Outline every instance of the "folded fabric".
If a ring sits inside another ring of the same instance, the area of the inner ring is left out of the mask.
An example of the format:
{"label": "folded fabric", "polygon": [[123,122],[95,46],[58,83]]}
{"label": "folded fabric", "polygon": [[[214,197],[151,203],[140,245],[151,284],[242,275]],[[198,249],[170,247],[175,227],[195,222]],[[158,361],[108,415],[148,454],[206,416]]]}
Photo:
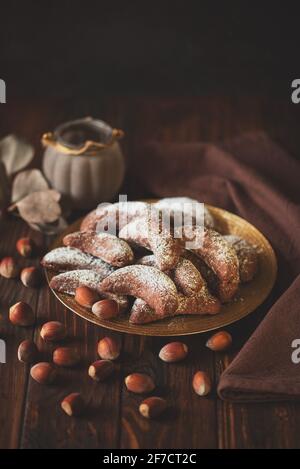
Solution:
{"label": "folded fabric", "polygon": [[265,134],[260,132],[243,135],[222,143],[190,143],[184,144],[151,142],[142,152],[144,156],[137,165],[137,170],[142,174],[144,186],[155,195],[160,197],[173,196],[190,196],[204,202],[221,207],[234,212],[248,220],[261,230],[270,241],[275,250],[279,264],[275,295],[277,300],[255,332],[223,374],[219,384],[219,394],[223,399],[257,401],[300,398],[300,366],[292,361],[292,341],[300,337],[300,236],[300,163],[289,155]]}
{"label": "folded fabric", "polygon": [[[223,374],[218,387],[219,396],[225,399],[239,401],[260,401],[294,399],[300,398],[300,363],[295,362],[293,355],[299,349],[299,359],[300,355],[300,274],[297,278],[271,309],[268,314],[244,346],[233,362],[229,366]],[[298,338],[299,343],[295,342]]]}

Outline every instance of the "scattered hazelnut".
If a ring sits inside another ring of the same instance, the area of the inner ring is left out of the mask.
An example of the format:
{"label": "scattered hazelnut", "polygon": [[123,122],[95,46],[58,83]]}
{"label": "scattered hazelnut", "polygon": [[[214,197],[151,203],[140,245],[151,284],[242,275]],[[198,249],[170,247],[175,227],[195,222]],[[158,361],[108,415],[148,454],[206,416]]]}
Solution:
{"label": "scattered hazelnut", "polygon": [[128,375],[125,379],[125,384],[128,390],[134,393],[141,394],[150,392],[154,390],[155,386],[153,379],[149,376],[145,374],[141,373],[135,373]]}
{"label": "scattered hazelnut", "polygon": [[33,366],[30,371],[31,377],[36,381],[41,384],[52,384],[55,380],[57,373],[54,367],[51,363],[45,362],[40,362]]}
{"label": "scattered hazelnut", "polygon": [[193,383],[192,381],[193,388],[197,395],[204,396],[210,393],[211,389],[211,381],[207,373],[202,371],[197,371],[194,376],[193,379]]}
{"label": "scattered hazelnut", "polygon": [[226,331],[220,331],[215,334],[207,341],[206,346],[212,350],[215,351],[223,351],[228,349],[232,343],[232,338],[230,334]]}
{"label": "scattered hazelnut", "polygon": [[96,381],[103,381],[109,377],[113,372],[114,367],[112,362],[108,360],[98,360],[90,365],[88,372],[89,376]]}
{"label": "scattered hazelnut", "polygon": [[151,397],[147,398],[141,403],[139,407],[139,411],[142,416],[146,418],[156,418],[162,414],[166,409],[167,407],[167,403],[165,399],[158,397]]}
{"label": "scattered hazelnut", "polygon": [[75,366],[79,363],[80,359],[78,354],[77,351],[69,347],[58,347],[53,353],[53,361],[56,365],[66,367],[71,367]]}
{"label": "scattered hazelnut", "polygon": [[115,317],[119,314],[119,306],[117,302],[113,300],[108,299],[104,299],[97,302],[93,304],[92,309],[92,313],[94,314],[101,319],[105,319],[103,320],[109,319]]}
{"label": "scattered hazelnut", "polygon": [[30,326],[34,324],[35,320],[35,318],[34,313],[32,309],[27,303],[21,301],[10,307],[9,312],[9,318],[11,322],[15,325],[22,326]]}
{"label": "scattered hazelnut", "polygon": [[188,348],[185,343],[179,342],[172,342],[167,344],[163,347],[162,348],[159,353],[159,358],[164,361],[169,363],[181,361],[182,360],[187,356],[188,352]]}
{"label": "scattered hazelnut", "polygon": [[18,348],[18,360],[24,363],[29,363],[31,364],[36,362],[38,358],[38,353],[39,355],[38,349],[35,343],[31,340],[23,340],[25,341],[21,342]]}
{"label": "scattered hazelnut", "polygon": [[65,413],[69,416],[77,416],[81,415],[85,407],[84,402],[80,393],[72,393],[65,397],[61,403],[61,407]]}
{"label": "scattered hazelnut", "polygon": [[1,275],[6,278],[16,278],[18,275],[20,270],[15,260],[11,257],[6,257],[4,258],[3,258],[0,264],[0,275]]}
{"label": "scattered hazelnut", "polygon": [[107,360],[114,360],[118,358],[120,354],[120,347],[119,342],[118,342],[114,339],[110,337],[105,337],[99,341],[98,346],[98,353],[100,357],[101,358]]}
{"label": "scattered hazelnut", "polygon": [[64,339],[66,335],[66,329],[64,325],[61,322],[57,321],[51,321],[46,323],[42,326],[40,334],[43,340],[50,342],[58,341]]}
{"label": "scattered hazelnut", "polygon": [[35,249],[35,244],[32,239],[28,237],[24,237],[19,239],[16,244],[16,248],[19,254],[24,257],[30,257],[33,253]]}
{"label": "scattered hazelnut", "polygon": [[75,301],[82,306],[91,309],[94,303],[95,303],[99,300],[99,296],[97,292],[94,290],[88,287],[84,286],[81,286],[76,289],[75,296]]}
{"label": "scattered hazelnut", "polygon": [[22,269],[21,273],[20,278],[24,286],[32,288],[37,288],[41,283],[42,277],[40,269],[36,267],[32,266],[33,267],[27,267],[23,269]]}

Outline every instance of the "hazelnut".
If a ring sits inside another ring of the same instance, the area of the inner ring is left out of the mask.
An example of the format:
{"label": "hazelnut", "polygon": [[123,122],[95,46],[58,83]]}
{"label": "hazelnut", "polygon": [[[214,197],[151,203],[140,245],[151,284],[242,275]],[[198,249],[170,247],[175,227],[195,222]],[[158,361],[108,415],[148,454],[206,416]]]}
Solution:
{"label": "hazelnut", "polygon": [[109,319],[115,317],[119,314],[119,306],[117,302],[113,300],[108,299],[104,299],[97,302],[93,304],[92,309],[92,313],[94,314],[101,319],[105,319],[103,320]]}
{"label": "hazelnut", "polygon": [[150,392],[154,390],[155,386],[153,379],[149,376],[145,374],[141,373],[135,373],[128,375],[125,379],[125,384],[128,390],[134,393],[141,394]]}
{"label": "hazelnut", "polygon": [[35,320],[35,318],[34,313],[32,309],[27,303],[21,301],[10,307],[9,312],[9,318],[11,322],[15,325],[22,326],[30,326],[34,324]]}
{"label": "hazelnut", "polygon": [[79,363],[80,359],[78,354],[77,351],[69,347],[58,347],[53,353],[53,361],[56,365],[64,367],[71,367],[75,366]]}
{"label": "hazelnut", "polygon": [[0,275],[1,275],[6,278],[16,278],[18,275],[20,270],[15,260],[11,257],[6,257],[4,258],[3,258],[0,264]]}
{"label": "hazelnut", "polygon": [[25,341],[21,342],[18,348],[18,360],[24,363],[29,363],[31,364],[36,362],[38,358],[38,353],[39,355],[38,349],[35,343],[31,340],[23,340]]}
{"label": "hazelnut", "polygon": [[64,325],[61,322],[57,321],[51,321],[46,323],[42,326],[40,334],[43,340],[50,342],[58,341],[64,339],[66,335],[66,329]]}
{"label": "hazelnut", "polygon": [[85,407],[84,402],[80,393],[72,393],[65,397],[61,403],[61,407],[65,413],[69,416],[77,416],[81,415]]}
{"label": "hazelnut", "polygon": [[103,381],[109,377],[113,372],[114,366],[112,362],[108,360],[98,360],[90,365],[88,372],[89,376],[96,381]]}
{"label": "hazelnut", "polygon": [[207,341],[206,346],[212,350],[215,351],[223,351],[228,349],[232,343],[232,338],[230,334],[226,331],[220,331],[215,334]]}
{"label": "hazelnut", "polygon": [[139,411],[142,416],[146,418],[156,418],[162,414],[166,409],[167,407],[167,403],[165,399],[158,397],[151,397],[147,398],[141,403],[139,407]]}
{"label": "hazelnut", "polygon": [[181,361],[182,360],[187,356],[188,352],[188,348],[185,343],[179,342],[172,342],[167,344],[163,347],[162,348],[159,353],[159,358],[164,361],[169,363]]}
{"label": "hazelnut", "polygon": [[97,291],[85,286],[81,286],[76,289],[75,296],[75,301],[82,306],[86,308],[91,309],[94,303],[95,303],[99,300],[99,296],[97,292]]}
{"label": "hazelnut", "polygon": [[57,373],[54,367],[51,363],[45,362],[40,362],[33,366],[30,371],[31,377],[36,381],[41,384],[51,384],[55,381],[57,374]]}
{"label": "hazelnut", "polygon": [[23,237],[25,238],[21,238],[17,241],[16,246],[17,251],[21,256],[26,257],[30,257],[33,253],[35,249],[35,244],[32,239],[28,237]]}
{"label": "hazelnut", "polygon": [[203,396],[208,395],[211,390],[211,381],[207,373],[202,371],[197,371],[194,376],[193,379],[192,385],[194,390],[198,395]]}
{"label": "hazelnut", "polygon": [[42,277],[40,269],[36,267],[32,266],[33,267],[27,267],[23,269],[22,269],[21,273],[20,278],[24,286],[32,288],[37,288],[41,283]]}
{"label": "hazelnut", "polygon": [[98,353],[100,357],[101,358],[107,360],[114,360],[118,358],[120,354],[120,347],[119,342],[118,342],[114,339],[110,337],[105,337],[99,341],[98,346]]}

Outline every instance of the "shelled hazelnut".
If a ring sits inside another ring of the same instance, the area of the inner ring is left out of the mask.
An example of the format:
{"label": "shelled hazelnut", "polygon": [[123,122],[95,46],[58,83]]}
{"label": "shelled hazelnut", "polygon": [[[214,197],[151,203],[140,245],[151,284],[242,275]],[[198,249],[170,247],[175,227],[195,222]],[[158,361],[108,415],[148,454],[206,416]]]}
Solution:
{"label": "shelled hazelnut", "polygon": [[160,350],[159,357],[162,360],[169,363],[177,362],[182,360],[187,356],[188,352],[188,348],[185,343],[179,342],[172,342],[167,344]]}
{"label": "shelled hazelnut", "polygon": [[51,363],[45,362],[40,362],[33,366],[30,371],[31,377],[36,381],[41,384],[51,384],[55,381],[57,374],[55,367]]}
{"label": "shelled hazelnut", "polygon": [[115,317],[119,314],[119,306],[117,302],[113,300],[109,299],[106,299],[98,301],[92,305],[92,313],[99,318],[102,319],[106,320]]}
{"label": "shelled hazelnut", "polygon": [[197,371],[194,376],[193,378],[193,382],[192,383],[194,391],[200,396],[205,396],[210,393],[211,389],[211,382],[210,378],[206,372],[201,371]]}
{"label": "shelled hazelnut", "polygon": [[132,373],[125,378],[125,384],[128,390],[132,392],[137,394],[141,394],[148,393],[154,390],[155,386],[155,384],[153,380],[149,375],[142,373]]}
{"label": "shelled hazelnut", "polygon": [[102,381],[106,380],[108,377],[112,375],[114,368],[114,366],[112,362],[108,360],[99,360],[91,364],[88,370],[88,375],[94,380],[99,382]]}
{"label": "shelled hazelnut", "polygon": [[100,357],[101,358],[107,360],[115,360],[119,357],[120,353],[120,346],[119,342],[114,339],[110,337],[105,337],[99,341],[98,346],[98,353]]}
{"label": "shelled hazelnut", "polygon": [[56,365],[64,367],[73,367],[79,364],[80,360],[79,353],[78,355],[77,351],[69,347],[60,347],[53,351],[53,361]]}
{"label": "shelled hazelnut", "polygon": [[31,267],[27,267],[23,269],[22,270],[20,276],[21,281],[25,287],[36,288],[40,286],[42,280],[42,276],[41,271],[38,267],[33,266]]}
{"label": "shelled hazelnut", "polygon": [[84,286],[81,286],[76,289],[75,296],[75,301],[82,306],[86,308],[91,309],[94,303],[95,303],[99,300],[99,296],[97,292],[94,290],[88,287]]}
{"label": "shelled hazelnut", "polygon": [[20,344],[18,348],[18,358],[21,362],[30,364],[35,363],[38,359],[39,353],[38,349],[36,345],[32,340],[27,339],[20,343]]}
{"label": "shelled hazelnut", "polygon": [[44,340],[48,342],[52,342],[59,341],[65,338],[66,334],[66,330],[65,325],[58,321],[49,321],[42,326],[40,334],[43,340]]}
{"label": "shelled hazelnut", "polygon": [[61,403],[61,407],[64,412],[69,416],[78,416],[82,414],[84,410],[85,406],[84,401],[80,393],[72,393],[65,397]]}
{"label": "shelled hazelnut", "polygon": [[4,257],[1,262],[0,265],[0,275],[8,279],[15,278],[19,275],[20,270],[17,264],[17,263],[13,257]]}
{"label": "shelled hazelnut", "polygon": [[165,399],[158,397],[151,397],[147,398],[141,403],[139,407],[139,411],[142,416],[146,418],[156,418],[160,416],[166,409],[167,407],[167,403]]}
{"label": "shelled hazelnut", "polygon": [[206,344],[207,347],[214,351],[222,351],[226,350],[231,346],[232,342],[232,336],[226,331],[220,331],[210,337]]}
{"label": "shelled hazelnut", "polygon": [[16,246],[17,252],[23,257],[31,257],[33,254],[36,248],[34,241],[30,238],[28,237],[25,237],[21,238],[17,241]]}
{"label": "shelled hazelnut", "polygon": [[34,313],[31,307],[26,303],[21,301],[10,307],[9,312],[9,318],[12,323],[12,324],[25,327],[34,325],[35,319]]}

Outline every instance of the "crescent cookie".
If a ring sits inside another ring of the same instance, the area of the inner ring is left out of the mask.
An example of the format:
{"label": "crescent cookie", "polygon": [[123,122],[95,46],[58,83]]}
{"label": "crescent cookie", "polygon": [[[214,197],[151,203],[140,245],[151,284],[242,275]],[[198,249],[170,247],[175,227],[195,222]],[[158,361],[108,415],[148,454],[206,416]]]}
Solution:
{"label": "crescent cookie", "polygon": [[242,283],[250,281],[253,279],[258,269],[258,253],[256,248],[251,244],[238,236],[234,235],[226,235],[224,237],[229,244],[235,249],[239,262],[239,267],[240,279]]}
{"label": "crescent cookie", "polygon": [[206,205],[201,203],[195,199],[187,197],[167,197],[160,200],[154,204],[156,208],[164,212],[168,213],[172,216],[174,220],[180,220],[184,221],[185,216],[190,216],[191,218],[190,223],[196,222],[197,214],[197,210],[199,215],[203,212],[204,216],[204,226],[208,228],[215,228],[215,222],[213,217]]}
{"label": "crescent cookie", "polygon": [[171,314],[177,309],[178,303],[177,290],[175,284],[167,275],[155,268],[141,265],[134,265],[122,268],[114,272],[103,280],[100,286],[101,290],[112,293],[129,295],[142,299],[153,308],[160,317],[163,317]]}
{"label": "crescent cookie", "polygon": [[[237,291],[239,283],[239,261],[235,250],[222,235],[213,230],[195,226],[185,226],[183,229],[183,241],[192,243],[197,240],[195,247],[190,247],[190,250],[199,256],[211,268],[218,278],[218,282],[217,289],[220,300],[224,303],[230,301]],[[201,243],[197,241],[201,239]]]}
{"label": "crescent cookie", "polygon": [[[148,203],[139,201],[120,202],[112,204],[105,204],[101,205],[86,216],[81,223],[80,231],[110,231],[110,227],[117,231],[134,219],[146,215],[149,205]],[[103,229],[96,229],[101,227]]]}
{"label": "crescent cookie", "polygon": [[127,241],[129,244],[141,246],[152,251],[155,257],[158,268],[163,271],[166,271],[174,268],[178,262],[182,249],[179,242],[175,239],[168,229],[167,229],[159,222],[157,223],[151,222],[145,217],[137,218],[120,230],[119,237]]}
{"label": "crescent cookie", "polygon": [[[205,285],[196,296],[188,297],[178,293],[178,307],[176,311],[168,316],[169,317],[179,316],[184,314],[188,315],[199,314],[217,314],[220,310],[221,305],[218,299],[210,295]],[[153,322],[162,319],[144,300],[138,298],[134,303],[132,307],[129,322],[133,324],[143,324]]]}
{"label": "crescent cookie", "polygon": [[100,284],[103,279],[103,276],[97,272],[90,270],[76,270],[72,271],[66,272],[57,275],[52,278],[50,282],[50,286],[53,290],[73,296],[75,295],[76,289],[80,286],[86,286],[92,289],[97,291],[102,298],[106,298],[115,300],[119,305],[120,311],[125,311],[128,307],[128,300],[126,296],[122,295],[116,295],[105,292],[100,288]]}
{"label": "crescent cookie", "polygon": [[77,248],[84,252],[92,255],[116,267],[122,267],[132,263],[134,259],[134,255],[132,250],[128,244],[123,240],[119,239],[118,237],[108,233],[86,232],[82,232],[78,231],[65,236],[63,240],[64,245]]}
{"label": "crescent cookie", "polygon": [[187,250],[184,250],[183,255],[183,257],[189,260],[195,266],[202,276],[204,280],[205,280],[210,291],[215,295],[217,291],[218,279],[217,277],[210,267],[198,256],[191,251]]}
{"label": "crescent cookie", "polygon": [[[180,258],[176,266],[172,271],[168,272],[168,274],[174,282],[178,290],[182,292],[186,296],[191,296],[200,291],[202,287],[205,283],[203,277],[199,271],[192,262],[184,258]],[[139,259],[137,263],[142,265],[146,265],[150,266],[157,267],[156,260],[154,255],[146,255]]]}
{"label": "crescent cookie", "polygon": [[70,270],[93,270],[101,274],[104,279],[107,276],[115,270],[112,266],[100,259],[94,257],[89,254],[83,252],[76,248],[68,247],[60,247],[51,251],[45,255],[41,261],[41,264],[46,268],[57,271],[62,272]]}

